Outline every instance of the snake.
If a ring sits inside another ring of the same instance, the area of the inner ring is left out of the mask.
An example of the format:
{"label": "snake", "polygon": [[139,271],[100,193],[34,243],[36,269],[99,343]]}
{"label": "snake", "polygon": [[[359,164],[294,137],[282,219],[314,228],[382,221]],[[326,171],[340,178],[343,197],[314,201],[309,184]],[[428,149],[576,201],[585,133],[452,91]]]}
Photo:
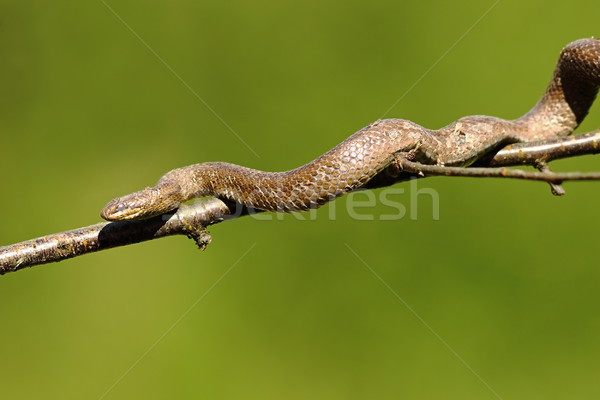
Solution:
{"label": "snake", "polygon": [[400,157],[410,154],[413,159],[426,164],[467,167],[484,156],[509,144],[520,142],[530,142],[569,135],[585,118],[597,94],[600,84],[600,39],[586,38],[571,42],[562,49],[549,85],[541,98],[529,112],[514,120],[478,115],[464,117],[440,129],[431,130],[405,119],[384,119],[371,123],[316,159],[298,168],[281,172],[267,172],[225,162],[205,162],[171,170],[162,176],[154,186],[111,200],[101,212],[101,218],[111,221],[148,219],[175,210],[184,202],[198,197],[212,196],[258,210],[288,212],[309,210],[364,186]]}

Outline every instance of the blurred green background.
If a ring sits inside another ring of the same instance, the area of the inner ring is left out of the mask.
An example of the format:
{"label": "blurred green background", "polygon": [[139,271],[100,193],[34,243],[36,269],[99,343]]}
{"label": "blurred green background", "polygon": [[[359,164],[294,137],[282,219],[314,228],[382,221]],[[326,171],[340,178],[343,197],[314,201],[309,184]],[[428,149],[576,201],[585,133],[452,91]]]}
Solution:
{"label": "blurred green background", "polygon": [[[439,221],[433,217],[431,198],[419,196],[417,218],[380,221],[394,210],[382,203],[359,213],[375,215],[372,221],[358,220],[345,211],[352,197],[337,200],[333,219],[326,205],[310,221],[291,215],[269,221],[244,218],[212,227],[214,241],[203,254],[182,236],[97,253],[0,277],[2,398],[17,399],[163,399],[168,398],[271,399],[535,399],[596,398],[600,395],[600,272],[597,259],[600,183],[567,183],[567,195],[557,199],[542,183],[432,177],[417,184],[439,194]],[[401,2],[379,1],[229,1],[107,1],[114,13],[101,1],[28,2],[0,0],[0,96],[2,245],[99,222],[99,210],[113,197],[151,185],[168,169],[203,161],[222,160],[266,170],[285,170],[309,161],[367,124],[383,116],[409,119],[436,129],[464,115],[483,114],[514,118],[526,112],[544,92],[561,47],[575,39],[599,34],[597,1]],[[600,170],[600,159],[591,156],[554,163],[556,170]],[[580,132],[600,127],[600,107],[595,105]],[[245,146],[189,89],[193,89],[250,147]],[[398,197],[410,209],[409,183],[401,186],[407,193]]]}

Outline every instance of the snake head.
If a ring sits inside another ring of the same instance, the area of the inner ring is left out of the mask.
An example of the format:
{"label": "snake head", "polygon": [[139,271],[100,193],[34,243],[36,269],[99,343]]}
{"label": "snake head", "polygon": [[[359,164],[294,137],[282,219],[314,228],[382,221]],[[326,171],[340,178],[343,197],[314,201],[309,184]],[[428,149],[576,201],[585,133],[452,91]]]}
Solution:
{"label": "snake head", "polygon": [[147,188],[146,189],[113,199],[105,206],[100,215],[103,219],[111,221],[130,220],[139,220],[151,218],[162,214],[172,210],[179,206],[179,202],[173,201],[169,196],[165,196],[158,188]]}

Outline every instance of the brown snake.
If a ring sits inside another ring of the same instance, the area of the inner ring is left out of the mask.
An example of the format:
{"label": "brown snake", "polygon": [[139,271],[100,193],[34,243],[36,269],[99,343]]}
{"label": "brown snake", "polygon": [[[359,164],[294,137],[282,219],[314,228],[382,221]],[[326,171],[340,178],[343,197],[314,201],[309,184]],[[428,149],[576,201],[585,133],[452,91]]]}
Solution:
{"label": "brown snake", "polygon": [[165,174],[155,186],[111,200],[102,211],[101,216],[107,220],[129,220],[150,218],[178,208],[181,203],[194,198],[208,195],[243,204],[248,207],[268,211],[296,211],[314,208],[364,185],[404,153],[408,152],[420,163],[459,166],[468,166],[482,157],[511,143],[527,142],[568,135],[582,122],[595,98],[600,84],[600,39],[589,38],[575,41],[567,45],[562,51],[551,81],[544,95],[530,111],[515,121],[486,116],[468,116],[438,130],[429,130],[407,120],[391,119],[377,121],[362,129],[312,162],[293,170],[282,172],[265,172],[223,162],[207,162],[175,169]]}

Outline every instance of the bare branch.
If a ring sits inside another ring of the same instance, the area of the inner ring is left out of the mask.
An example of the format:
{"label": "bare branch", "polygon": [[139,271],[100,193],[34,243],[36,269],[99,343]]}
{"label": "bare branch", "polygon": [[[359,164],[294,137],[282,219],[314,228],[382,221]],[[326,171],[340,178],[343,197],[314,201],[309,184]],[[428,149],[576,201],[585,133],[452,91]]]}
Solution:
{"label": "bare branch", "polygon": [[537,142],[520,143],[507,146],[494,155],[492,159],[483,159],[479,162],[477,162],[477,166],[488,166],[495,167],[499,166],[530,165],[534,165],[541,161],[548,162],[554,160],[583,155],[596,154],[600,153],[600,129],[594,131],[577,135],[551,139]]}
{"label": "bare branch", "polygon": [[[247,210],[235,204],[228,204],[216,198],[210,198],[159,217],[141,221],[105,222],[73,230],[50,235],[6,246],[0,248],[0,275],[30,266],[59,261],[88,253],[172,235],[182,234],[193,238],[200,247],[206,246],[210,239],[202,228],[225,220],[249,214]],[[365,188],[387,186],[412,177],[426,175],[493,177],[541,180],[557,185],[566,180],[600,180],[600,173],[554,173],[548,170],[545,163],[552,160],[589,154],[596,154],[600,152],[600,130],[566,138],[561,138],[538,142],[525,143],[508,146],[489,158],[478,161],[476,166],[469,168],[460,168],[425,165],[408,161],[400,161],[401,166],[404,170],[400,175],[385,171],[368,183]],[[505,168],[485,168],[512,165],[533,165],[539,167],[542,172],[513,170]]]}
{"label": "bare branch", "polygon": [[449,167],[433,165],[428,165],[417,163],[403,159],[399,159],[398,163],[403,170],[415,174],[421,174],[424,176],[445,176],[468,177],[487,177],[506,178],[541,181],[558,184],[564,181],[600,180],[600,172],[583,173],[579,172],[556,173],[552,172],[538,172],[504,168],[505,167],[495,168],[473,167],[474,168],[453,167]]}
{"label": "bare branch", "polygon": [[216,198],[211,198],[186,207],[181,207],[174,213],[169,213],[148,220],[116,222],[105,222],[78,229],[53,234],[0,248],[0,275],[30,266],[63,260],[84,254],[172,235],[181,234],[194,237],[200,246],[207,243],[210,239],[206,237],[197,238],[200,234],[194,227],[202,227],[220,222],[226,217],[235,213],[235,207],[231,206]]}

